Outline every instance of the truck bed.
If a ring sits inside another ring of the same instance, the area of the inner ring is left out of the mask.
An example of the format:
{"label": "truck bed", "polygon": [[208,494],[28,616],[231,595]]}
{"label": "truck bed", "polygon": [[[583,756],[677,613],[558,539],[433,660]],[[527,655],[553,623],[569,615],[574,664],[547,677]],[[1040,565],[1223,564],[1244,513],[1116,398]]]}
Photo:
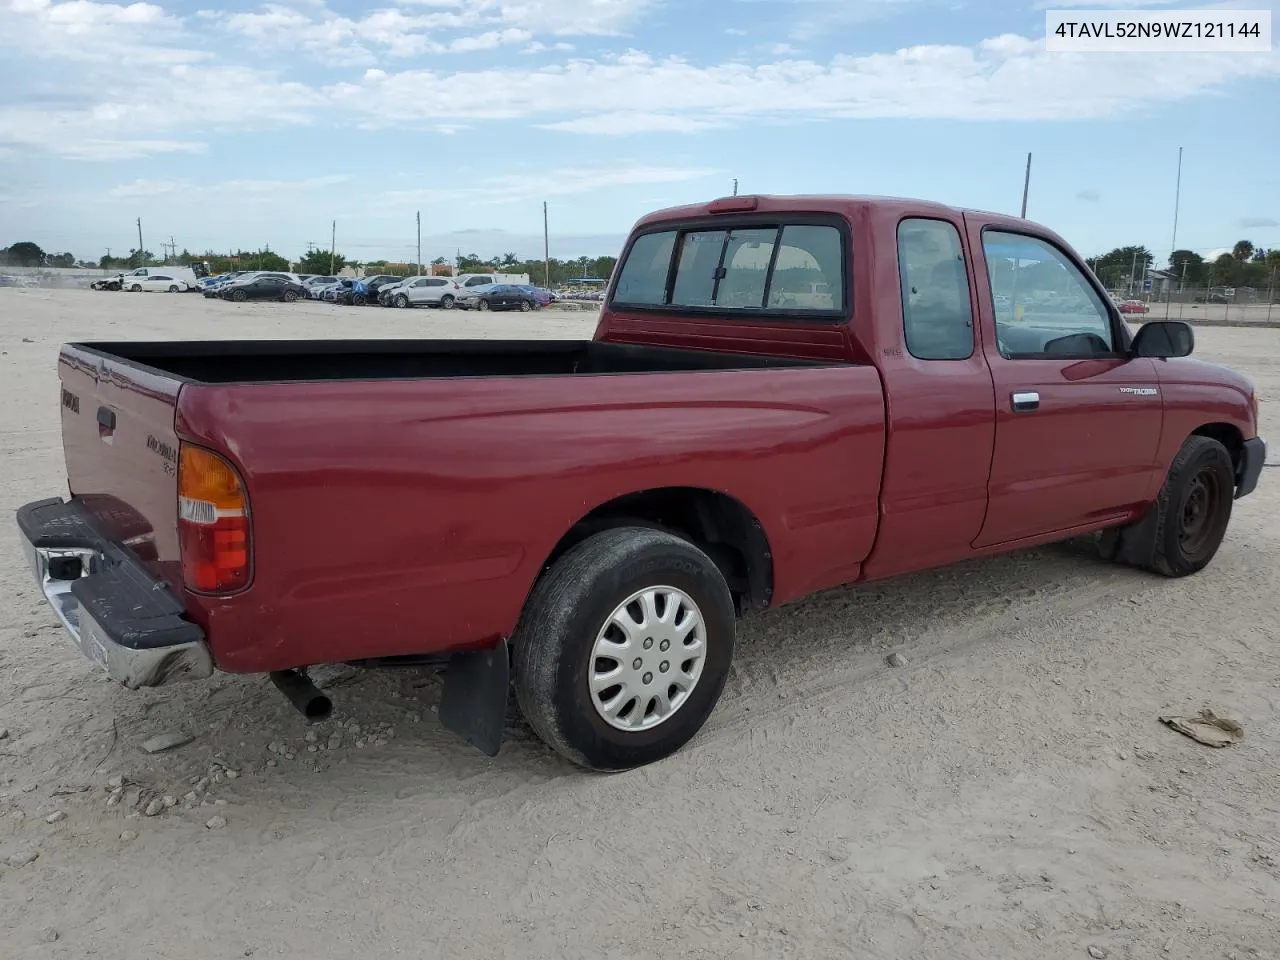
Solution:
{"label": "truck bed", "polygon": [[163,375],[200,383],[247,383],[620,374],[820,366],[818,361],[739,353],[583,341],[529,340],[411,340],[227,341],[84,343],[73,345],[92,354],[125,361]]}

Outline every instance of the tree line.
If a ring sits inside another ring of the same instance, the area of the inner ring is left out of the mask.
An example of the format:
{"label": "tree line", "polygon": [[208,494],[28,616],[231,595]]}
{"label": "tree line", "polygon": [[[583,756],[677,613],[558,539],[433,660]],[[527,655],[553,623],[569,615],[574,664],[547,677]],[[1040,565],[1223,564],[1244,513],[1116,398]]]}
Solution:
{"label": "tree line", "polygon": [[[258,250],[214,251],[195,253],[185,249],[163,262],[190,267],[194,263],[206,263],[213,274],[242,270],[295,271],[310,274],[330,274],[348,267],[362,268],[367,274],[388,273],[409,275],[417,271],[417,264],[378,260],[358,261],[338,252],[312,249],[292,260],[266,247]],[[573,259],[522,259],[512,251],[485,259],[474,253],[458,256],[456,266],[459,273],[493,272],[527,274],[532,282],[564,285],[583,278],[608,280],[617,262],[616,256],[580,257]],[[96,262],[78,260],[70,253],[48,253],[33,242],[22,241],[0,250],[0,265],[27,267],[96,267],[105,270],[127,270],[161,262],[150,250],[130,249],[126,256],[104,255]],[[452,265],[445,257],[438,257],[423,265],[424,272],[446,273]]]}
{"label": "tree line", "polygon": [[[1188,286],[1210,286],[1266,288],[1275,283],[1280,266],[1280,248],[1267,249],[1248,240],[1242,240],[1210,262],[1193,250],[1177,249],[1169,257],[1167,270]],[[356,261],[340,253],[312,249],[292,261],[269,248],[195,254],[185,249],[167,261],[180,265],[207,263],[212,274],[238,270],[268,270],[326,274],[350,267],[363,268],[366,273],[415,273],[417,264],[392,264],[385,260]],[[616,256],[584,257],[573,259],[523,259],[511,251],[485,259],[473,253],[456,258],[459,273],[503,272],[528,274],[532,282],[561,286],[583,278],[608,279],[617,263]],[[102,256],[96,263],[78,260],[71,252],[49,253],[32,241],[22,241],[0,249],[0,265],[24,267],[94,267],[106,270],[129,269],[160,262],[151,251],[131,249],[126,256]],[[1125,288],[1144,279],[1147,270],[1155,264],[1155,257],[1146,246],[1126,245],[1088,260],[1096,275],[1109,289]],[[436,257],[423,271],[443,273],[450,263],[445,257]]]}
{"label": "tree line", "polygon": [[[1190,286],[1211,286],[1268,288],[1280,278],[1280,248],[1268,249],[1247,240],[1241,240],[1234,244],[1230,252],[1222,253],[1210,262],[1193,250],[1181,249],[1171,252],[1166,269],[1180,282]],[[1089,261],[1100,281],[1110,289],[1126,288],[1133,282],[1140,283],[1145,279],[1147,270],[1153,267],[1156,259],[1145,246],[1130,245],[1116,248]]]}

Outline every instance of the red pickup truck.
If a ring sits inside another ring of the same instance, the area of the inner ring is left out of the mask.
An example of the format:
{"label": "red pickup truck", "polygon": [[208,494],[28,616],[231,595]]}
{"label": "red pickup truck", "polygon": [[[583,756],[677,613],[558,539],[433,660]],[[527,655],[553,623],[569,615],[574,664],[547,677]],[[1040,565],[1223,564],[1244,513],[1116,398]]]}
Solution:
{"label": "red pickup truck", "polygon": [[1209,563],[1223,539],[1234,500],[1254,490],[1265,455],[1252,383],[1232,370],[1188,358],[1194,337],[1186,323],[1154,321],[1131,333],[1101,285],[1061,237],[1026,220],[895,198],[739,196],[651,214],[628,238],[592,341],[375,341],[76,343],[60,351],[61,413],[70,497],[25,505],[17,517],[36,577],[83,652],[129,688],[224,672],[266,672],[306,715],[323,718],[331,705],[304,672],[316,663],[443,664],[442,722],[491,754],[498,752],[510,687],[535,732],[572,761],[597,769],[623,769],[665,757],[695,734],[717,703],[731,662],[737,616],[791,602],[815,591],[1096,532],[1105,556],[1170,577],[1194,573]]}

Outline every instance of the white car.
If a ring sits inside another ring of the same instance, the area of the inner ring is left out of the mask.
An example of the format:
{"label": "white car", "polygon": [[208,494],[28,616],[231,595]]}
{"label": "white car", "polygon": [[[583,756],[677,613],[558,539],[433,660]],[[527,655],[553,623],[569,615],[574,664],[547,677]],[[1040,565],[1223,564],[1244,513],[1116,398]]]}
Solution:
{"label": "white car", "polygon": [[144,277],[140,276],[125,276],[124,281],[124,289],[133,292],[178,292],[185,291],[188,287],[187,282],[183,279],[170,275],[159,273],[155,273]]}
{"label": "white car", "polygon": [[456,281],[451,278],[430,276],[410,277],[394,287],[389,293],[390,302],[397,307],[430,305],[453,309],[463,292]]}

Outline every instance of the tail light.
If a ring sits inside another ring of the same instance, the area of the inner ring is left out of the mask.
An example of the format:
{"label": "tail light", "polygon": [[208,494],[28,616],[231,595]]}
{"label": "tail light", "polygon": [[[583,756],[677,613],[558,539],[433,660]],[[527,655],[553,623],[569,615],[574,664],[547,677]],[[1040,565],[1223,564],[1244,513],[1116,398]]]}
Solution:
{"label": "tail light", "polygon": [[218,454],[183,443],[180,448],[178,479],[178,510],[180,547],[184,583],[189,590],[205,593],[225,593],[244,588],[249,582],[251,534],[248,499],[243,484],[235,468]]}

